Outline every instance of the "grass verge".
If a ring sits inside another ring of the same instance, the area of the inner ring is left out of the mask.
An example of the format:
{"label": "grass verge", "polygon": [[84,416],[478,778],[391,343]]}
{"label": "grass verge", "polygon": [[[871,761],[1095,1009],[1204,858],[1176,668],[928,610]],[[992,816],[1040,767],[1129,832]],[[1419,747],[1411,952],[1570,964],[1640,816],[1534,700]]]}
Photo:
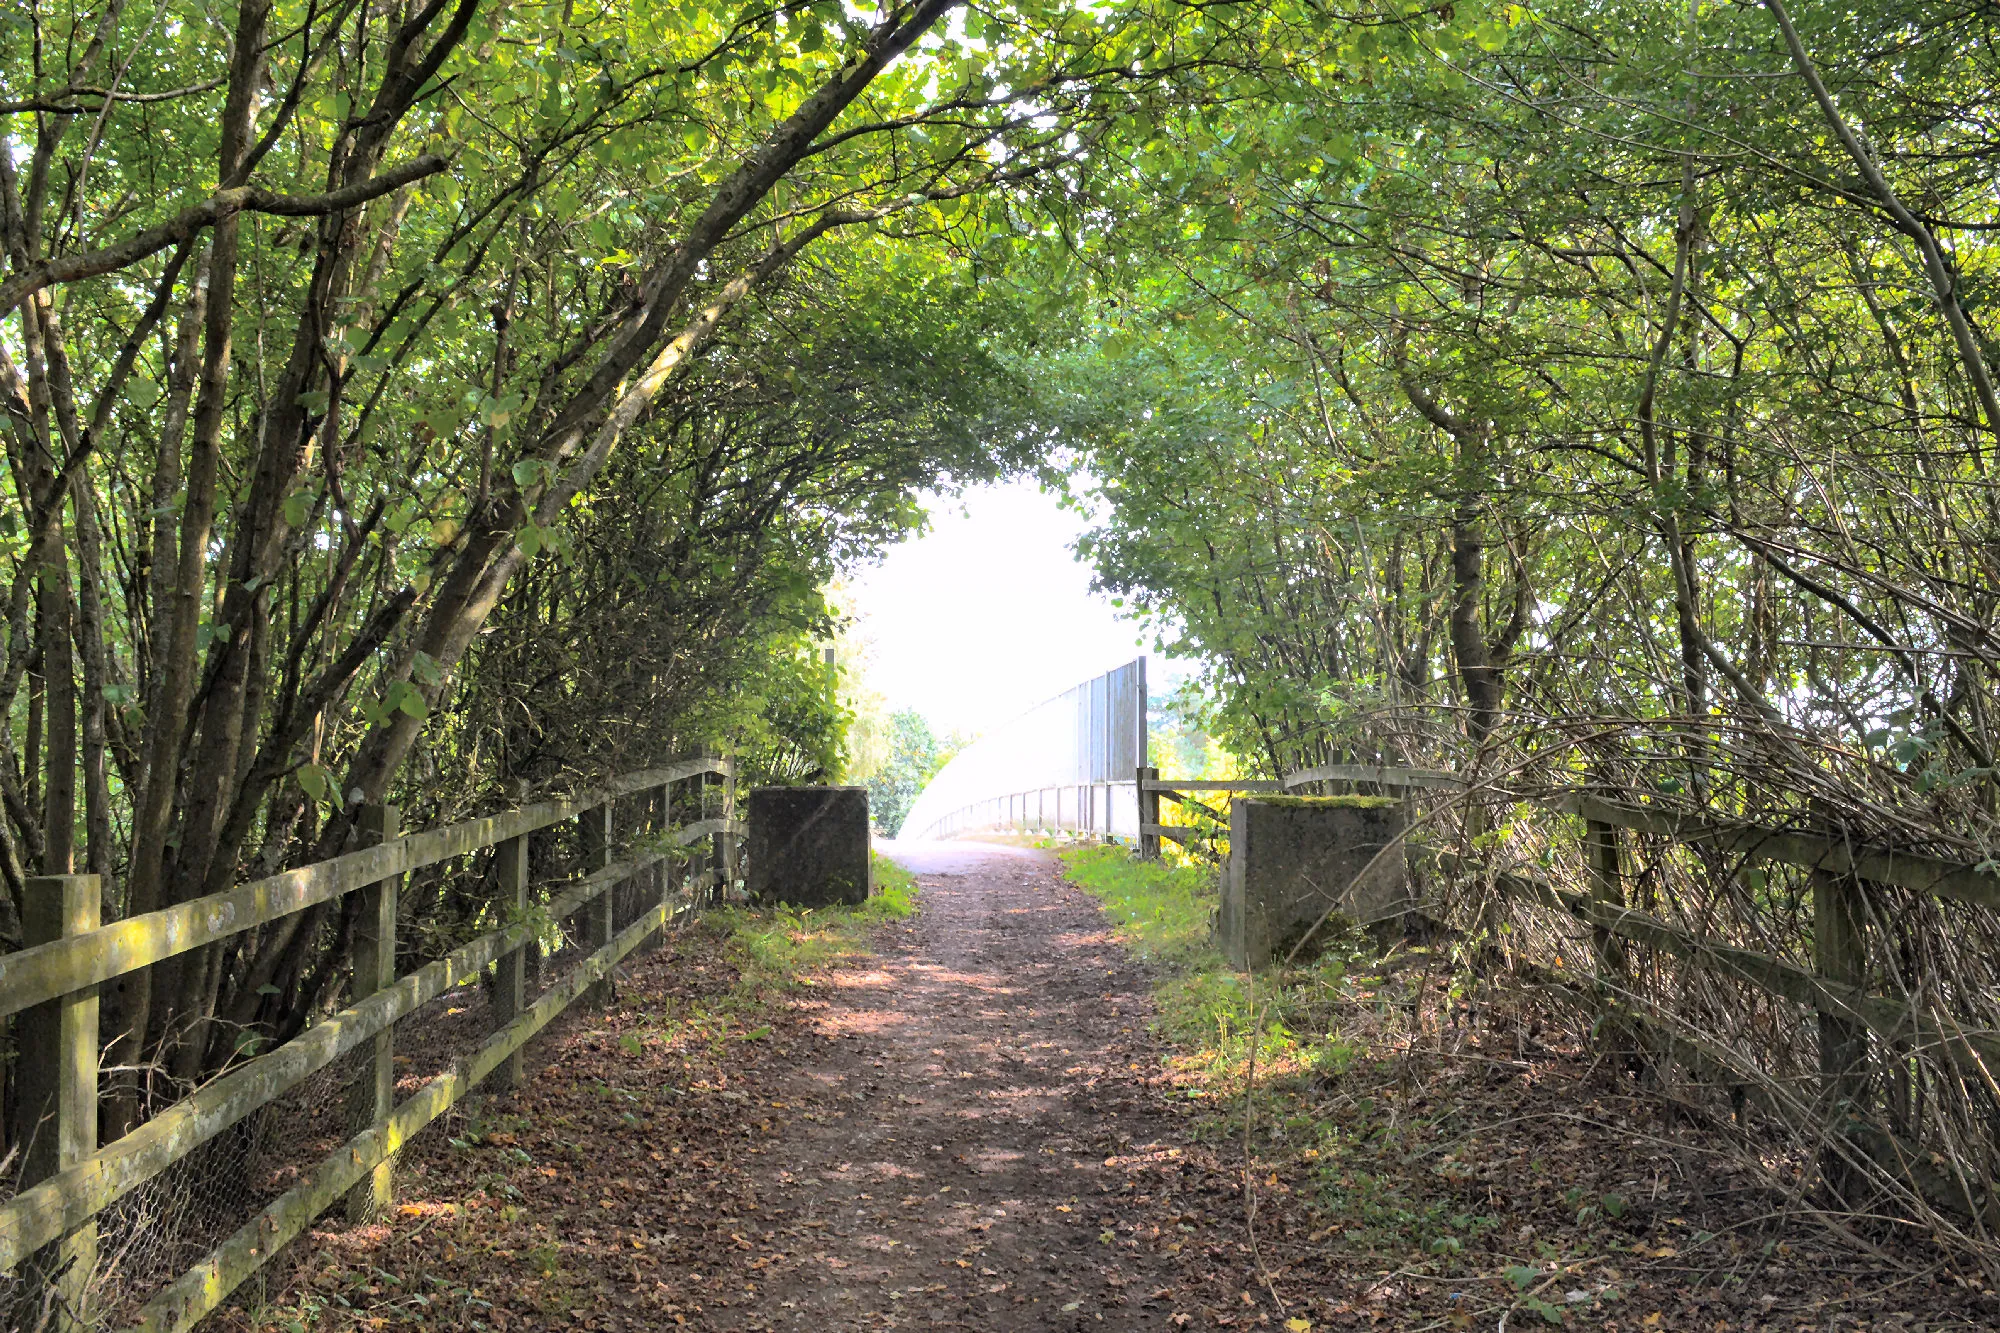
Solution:
{"label": "grass verge", "polygon": [[864,905],[801,909],[786,905],[769,908],[730,908],[708,914],[712,927],[726,934],[740,973],[735,998],[754,1005],[774,994],[808,984],[812,973],[865,958],[872,952],[871,936],[876,927],[909,917],[917,908],[918,886],[910,872],[879,854],[871,854],[876,889]]}
{"label": "grass verge", "polygon": [[[1237,974],[1210,941],[1218,892],[1213,873],[1138,861],[1120,847],[1058,848],[1070,880],[1097,898],[1130,948],[1158,965],[1155,998],[1175,1089],[1203,1103],[1196,1130],[1243,1185],[1245,1209],[1268,1239],[1275,1283],[1289,1262],[1347,1276],[1294,1295],[1294,1327],[1372,1327],[1393,1312],[1407,1329],[1553,1328],[1758,1330],[1822,1326],[1761,1318],[1774,1307],[1879,1309],[1911,1299],[1896,1290],[1919,1269],[1843,1268],[1885,1275],[1879,1291],[1840,1289],[1779,1267],[1807,1243],[1792,1216],[1801,1187],[1743,1160],[1718,1122],[1678,1116],[1592,1063],[1590,1049],[1503,978],[1477,979],[1457,946],[1399,947],[1381,958],[1359,934],[1335,939],[1310,966]],[[1837,1264],[1828,1246],[1815,1262]]]}
{"label": "grass verge", "polygon": [[1159,1029],[1172,1048],[1167,1062],[1178,1093],[1206,1106],[1198,1134],[1238,1152],[1275,1193],[1302,1192],[1331,1235],[1358,1258],[1393,1257],[1441,1276],[1468,1271],[1460,1256],[1499,1226],[1493,1211],[1470,1205],[1452,1177],[1457,1159],[1426,1160],[1465,1129],[1451,1105],[1411,1095],[1413,997],[1443,980],[1426,950],[1402,950],[1382,959],[1359,932],[1335,933],[1310,963],[1248,974],[1235,971],[1212,941],[1212,919],[1219,895],[1214,871],[1138,860],[1122,847],[1084,846],[1059,851],[1069,878],[1099,900],[1129,948],[1160,967],[1155,989]]}
{"label": "grass verge", "polygon": [[1268,1093],[1279,1094],[1300,1080],[1345,1070],[1358,1048],[1345,1020],[1362,996],[1372,996],[1375,979],[1360,974],[1354,965],[1366,954],[1358,939],[1336,935],[1317,958],[1304,966],[1258,975],[1235,972],[1212,940],[1212,920],[1218,897],[1214,871],[1138,860],[1122,847],[1080,846],[1058,852],[1069,878],[1100,901],[1130,949],[1162,969],[1155,993],[1161,1029],[1177,1049],[1172,1065],[1187,1096],[1218,1101],[1241,1096],[1252,1076],[1252,1048],[1255,1044],[1255,1080]]}

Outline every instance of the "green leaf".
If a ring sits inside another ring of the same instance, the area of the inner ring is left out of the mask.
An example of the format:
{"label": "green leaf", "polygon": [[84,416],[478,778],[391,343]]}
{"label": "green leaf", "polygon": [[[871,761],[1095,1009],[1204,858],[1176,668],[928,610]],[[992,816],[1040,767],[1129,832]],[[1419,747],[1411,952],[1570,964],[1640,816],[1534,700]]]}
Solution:
{"label": "green leaf", "polygon": [[400,535],[409,529],[418,517],[418,503],[413,499],[405,499],[384,516],[383,524],[391,533]]}
{"label": "green leaf", "polygon": [[392,684],[385,699],[386,707],[421,721],[427,716],[428,708],[419,690],[408,681],[397,681]]}
{"label": "green leaf", "polygon": [[327,800],[331,785],[329,772],[322,766],[315,764],[307,764],[301,766],[297,772],[297,779],[302,789],[314,800],[322,802]]}
{"label": "green leaf", "polygon": [[414,655],[412,662],[412,673],[418,682],[426,686],[436,686],[442,684],[445,672],[433,657],[419,650]]}

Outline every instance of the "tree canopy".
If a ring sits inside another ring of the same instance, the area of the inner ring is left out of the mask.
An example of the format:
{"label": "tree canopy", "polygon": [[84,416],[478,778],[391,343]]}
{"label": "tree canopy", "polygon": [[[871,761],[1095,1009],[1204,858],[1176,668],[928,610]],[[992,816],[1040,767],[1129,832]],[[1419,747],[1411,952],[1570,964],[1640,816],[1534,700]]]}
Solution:
{"label": "tree canopy", "polygon": [[1522,746],[1559,770],[1594,762],[1752,806],[1866,792],[1878,815],[1932,832],[1983,823],[1994,797],[1988,539],[1993,422],[1985,315],[1993,167],[1977,109],[1992,77],[1980,14],[1928,6],[1786,11],[1783,6],[1509,5],[1470,25],[1404,31],[1400,54],[1332,68],[1294,44],[1269,52],[1250,101],[1224,83],[1182,104],[1103,192],[1107,216],[1071,263],[1088,287],[1088,332],[1023,353],[1049,394],[1051,426],[1087,463],[1080,482],[1111,514],[1089,544],[1104,586],[1156,616],[1171,641],[1214,662],[1236,743],[1279,767],[1347,755],[1439,764]]}
{"label": "tree canopy", "polygon": [[[1686,933],[1818,967],[1829,936],[1829,880],[1651,836],[1625,853],[1515,799],[1583,785],[1674,820],[1738,821],[1933,852],[1991,869],[2000,793],[1996,727],[1994,286],[1993,15],[1978,6],[1559,2],[1419,23],[1267,26],[1256,61],[1229,78],[1190,80],[1114,170],[1092,177],[1094,222],[1027,274],[1063,274],[1073,330],[1015,353],[1040,390],[1078,502],[1105,516],[1086,543],[1102,587],[1152,619],[1165,644],[1209,662],[1219,731],[1271,775],[1328,762],[1396,763],[1466,774],[1474,794],[1433,834],[1473,868],[1447,883],[1452,923],[1547,970],[1585,947],[1507,913],[1490,878],[1506,866],[1602,893],[1606,878]],[[1874,886],[1854,983],[1992,1023],[1996,923],[1985,910]],[[1605,985],[1698,1037],[1745,1078],[1812,1085],[1819,1057],[1809,1030],[1770,1021],[1756,992],[1658,958]],[[1989,1094],[1886,1056],[1874,1091],[1891,1131],[1990,1181]],[[1791,1102],[1801,1141],[1822,1132],[1813,1110]]]}

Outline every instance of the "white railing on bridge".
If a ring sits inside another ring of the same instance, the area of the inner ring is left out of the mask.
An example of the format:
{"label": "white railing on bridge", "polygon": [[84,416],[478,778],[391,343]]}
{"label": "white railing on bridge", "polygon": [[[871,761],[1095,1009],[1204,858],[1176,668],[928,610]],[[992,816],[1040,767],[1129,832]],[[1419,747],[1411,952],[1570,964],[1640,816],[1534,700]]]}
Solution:
{"label": "white railing on bridge", "polygon": [[1146,660],[1143,656],[1042,703],[957,754],[922,791],[898,833],[901,838],[929,839],[982,829],[1062,830],[1136,839],[1140,830],[1137,770],[1147,763],[1147,701]]}

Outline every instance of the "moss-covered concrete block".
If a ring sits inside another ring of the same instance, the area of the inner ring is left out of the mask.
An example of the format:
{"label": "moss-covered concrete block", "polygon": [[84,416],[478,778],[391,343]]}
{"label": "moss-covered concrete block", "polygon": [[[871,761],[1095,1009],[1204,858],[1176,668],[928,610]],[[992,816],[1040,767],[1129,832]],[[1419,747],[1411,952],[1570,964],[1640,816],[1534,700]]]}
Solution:
{"label": "moss-covered concrete block", "polygon": [[868,801],[865,787],[760,787],[749,790],[747,805],[746,876],[750,898],[761,903],[784,902],[806,907],[865,903],[870,891],[870,834]]}
{"label": "moss-covered concrete block", "polygon": [[1385,940],[1400,936],[1414,906],[1406,852],[1397,842],[1407,825],[1407,808],[1396,798],[1355,796],[1275,796],[1237,799],[1231,810],[1231,852],[1225,874],[1217,927],[1221,945],[1234,966],[1249,969],[1283,958],[1332,907],[1333,917],[1300,952],[1301,959],[1316,953],[1319,942],[1356,923]]}

